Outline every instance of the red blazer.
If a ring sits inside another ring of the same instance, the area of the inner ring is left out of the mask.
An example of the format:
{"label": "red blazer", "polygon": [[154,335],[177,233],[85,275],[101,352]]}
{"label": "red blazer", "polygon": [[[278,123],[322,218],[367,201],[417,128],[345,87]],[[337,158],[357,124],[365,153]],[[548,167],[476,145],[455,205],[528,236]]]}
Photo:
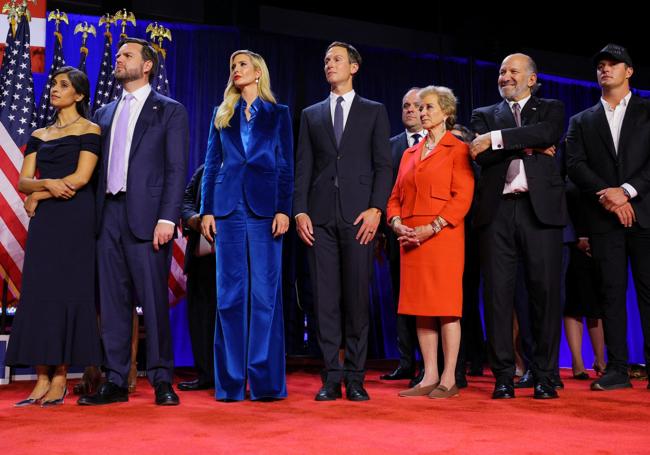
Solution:
{"label": "red blazer", "polygon": [[397,179],[388,202],[387,211],[387,220],[390,221],[392,217],[399,216],[404,219],[413,216],[430,216],[432,222],[438,214],[454,227],[462,222],[470,207],[474,190],[474,177],[469,158],[469,147],[448,132],[441,139],[435,148],[423,161],[419,160],[426,140],[421,142],[405,151],[401,160]]}

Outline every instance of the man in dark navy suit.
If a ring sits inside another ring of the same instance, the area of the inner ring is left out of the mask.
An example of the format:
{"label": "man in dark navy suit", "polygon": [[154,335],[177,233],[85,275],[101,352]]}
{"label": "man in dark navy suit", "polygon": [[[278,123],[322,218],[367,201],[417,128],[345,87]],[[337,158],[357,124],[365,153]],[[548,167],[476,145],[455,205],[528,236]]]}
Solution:
{"label": "man in dark navy suit", "polygon": [[150,85],[157,58],[156,52],[146,41],[127,37],[120,44],[116,58],[115,77],[124,87],[122,97],[97,111],[93,120],[101,126],[103,153],[97,186],[98,262],[102,340],[104,345],[107,380],[94,395],[79,398],[80,405],[99,405],[128,400],[127,379],[130,366],[130,343],[134,300],[143,307],[147,339],[147,377],[155,389],[155,402],[159,405],[176,405],[180,403],[172,387],[173,373],[173,353],[170,332],[167,285],[176,223],[180,218],[185,179],[189,138],[187,112],[181,104],[152,90]]}
{"label": "man in dark navy suit", "polygon": [[[328,47],[324,61],[324,71],[332,92],[327,99],[305,109],[302,113],[296,163],[294,210],[298,235],[308,247],[310,274],[313,284],[319,343],[324,357],[323,386],[314,399],[318,401],[329,401],[341,397],[341,380],[345,381],[347,399],[355,401],[369,400],[369,396],[363,386],[369,327],[369,284],[372,262],[373,241],[390,193],[392,171],[389,138],[389,124],[386,109],[382,104],[359,97],[353,90],[353,77],[359,70],[362,58],[354,47],[346,43],[334,42]],[[339,361],[339,350],[345,335],[345,358],[343,366]]]}

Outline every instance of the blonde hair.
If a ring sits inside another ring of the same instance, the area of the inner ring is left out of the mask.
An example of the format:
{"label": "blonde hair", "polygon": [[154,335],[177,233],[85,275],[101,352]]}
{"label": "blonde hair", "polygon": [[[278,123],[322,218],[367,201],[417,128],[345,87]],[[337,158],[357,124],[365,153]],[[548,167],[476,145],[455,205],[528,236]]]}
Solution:
{"label": "blonde hair", "polygon": [[445,126],[447,130],[452,130],[456,120],[456,113],[457,99],[453,93],[453,91],[447,87],[430,85],[419,90],[418,95],[420,99],[430,95],[436,95],[438,103],[443,113],[448,116],[445,122]]}
{"label": "blonde hair", "polygon": [[232,78],[233,71],[232,68],[233,62],[236,56],[243,54],[247,55],[250,59],[255,70],[261,72],[258,82],[258,97],[266,101],[276,104],[275,98],[271,90],[270,77],[268,69],[264,60],[259,54],[248,50],[237,50],[230,56],[230,75],[228,83],[224,92],[223,101],[218,108],[214,123],[216,128],[219,130],[230,126],[230,121],[234,114],[234,110],[235,106],[241,97],[241,93],[236,87]]}

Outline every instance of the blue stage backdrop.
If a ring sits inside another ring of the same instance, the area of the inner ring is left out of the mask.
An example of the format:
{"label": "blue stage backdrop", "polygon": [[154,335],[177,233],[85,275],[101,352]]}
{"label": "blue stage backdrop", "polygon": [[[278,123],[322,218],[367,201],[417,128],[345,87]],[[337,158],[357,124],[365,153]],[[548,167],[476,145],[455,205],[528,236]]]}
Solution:
{"label": "blue stage backdrop", "polygon": [[[238,49],[251,49],[263,55],[269,67],[273,88],[279,102],[289,105],[293,117],[294,133],[297,135],[300,113],[303,108],[327,97],[328,89],[323,73],[323,56],[328,42],[225,27],[171,23],[163,23],[171,30],[173,41],[164,43],[167,50],[167,71],[171,89],[171,96],[184,104],[189,112],[191,130],[188,178],[204,158],[210,119],[213,107],[220,102],[229,75],[228,64],[231,53]],[[364,62],[355,82],[355,89],[363,96],[383,102],[387,106],[394,135],[401,131],[400,109],[402,95],[411,87],[431,84],[444,85],[453,89],[459,99],[458,120],[467,125],[473,107],[496,103],[499,99],[496,84],[498,64],[465,57],[454,57],[359,46]],[[375,264],[375,281],[372,288],[371,356],[380,357],[396,357],[394,321],[390,284],[384,260]],[[295,290],[302,286],[295,279],[304,272],[304,264],[298,254],[285,254],[285,313],[288,326],[287,349],[289,354],[306,351],[314,353],[311,327],[305,328],[305,321],[309,319],[305,301],[298,303]],[[570,116],[596,103],[599,98],[599,90],[595,82],[574,80],[542,73],[538,76],[542,84],[539,94],[545,97],[559,98],[566,104],[567,122]],[[86,65],[93,94],[101,59],[104,27],[98,27],[99,17],[69,14],[70,25],[60,24],[66,64],[78,66],[81,35],[73,35],[75,24],[85,21],[97,27],[98,36],[87,38],[89,52]],[[177,365],[190,365],[192,361],[187,334],[187,323],[182,302],[171,310],[174,321]],[[630,360],[634,362],[643,362],[642,337],[634,289],[630,288],[628,299]],[[46,70],[52,62],[54,24],[49,21],[47,30]],[[148,21],[138,19],[138,25],[127,27],[127,35],[144,38]],[[34,74],[35,93],[37,101],[43,89],[47,74]],[[561,360],[563,366],[570,366],[569,350],[563,340]],[[585,346],[585,363],[590,365],[592,357],[587,340]],[[119,27],[113,27],[114,53],[119,39]],[[301,247],[295,245],[295,238],[288,237],[286,243],[299,252]],[[641,96],[650,97],[650,91],[637,91]]]}

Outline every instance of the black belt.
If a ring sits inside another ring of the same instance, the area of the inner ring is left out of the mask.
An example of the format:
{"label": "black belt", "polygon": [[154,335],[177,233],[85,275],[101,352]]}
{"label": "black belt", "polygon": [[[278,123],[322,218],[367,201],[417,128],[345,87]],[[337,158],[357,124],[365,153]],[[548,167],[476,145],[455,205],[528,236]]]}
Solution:
{"label": "black belt", "polygon": [[122,191],[115,194],[110,193],[106,193],[106,199],[111,200],[118,200],[126,197],[126,192],[124,191]]}
{"label": "black belt", "polygon": [[521,199],[529,196],[529,192],[525,191],[521,191],[523,192],[516,192],[503,194],[501,195],[502,199]]}

